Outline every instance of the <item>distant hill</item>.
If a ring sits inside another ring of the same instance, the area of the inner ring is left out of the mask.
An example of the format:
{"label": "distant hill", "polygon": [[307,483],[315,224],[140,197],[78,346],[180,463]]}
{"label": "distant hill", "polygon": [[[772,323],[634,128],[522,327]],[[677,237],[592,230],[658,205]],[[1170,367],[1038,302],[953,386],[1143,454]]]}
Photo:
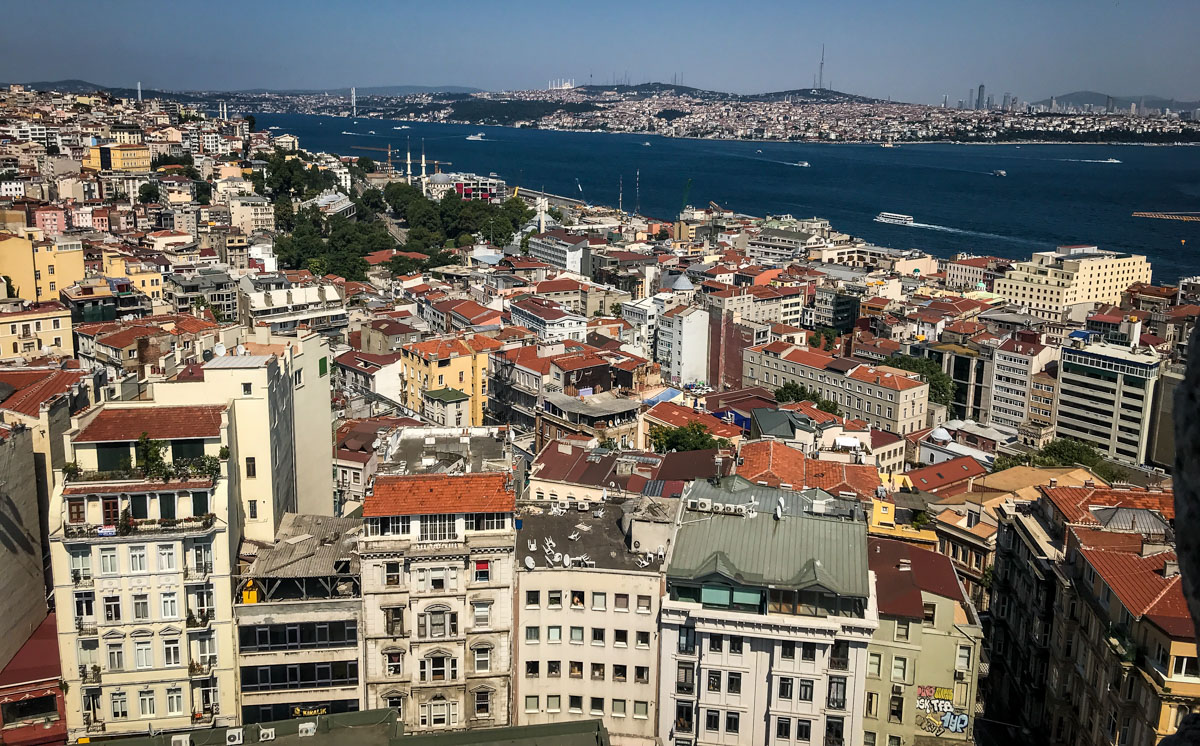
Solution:
{"label": "distant hill", "polygon": [[[451,85],[437,86],[405,85],[357,87],[356,94],[360,96],[402,96],[423,93],[446,93],[467,94],[484,92],[482,89],[472,87]],[[335,95],[348,96],[350,92],[350,87],[325,89],[270,89],[262,88],[237,90],[232,93],[249,94],[311,95],[325,93]]]}
{"label": "distant hill", "polygon": [[[232,91],[166,91],[143,88],[143,98],[155,97],[189,101],[204,100],[221,93],[298,95],[328,93],[332,95],[349,96],[350,88],[332,89],[294,89],[290,90],[261,88]],[[120,97],[136,96],[136,88],[106,86],[79,79],[54,81],[37,81],[23,84],[28,88],[36,90],[50,90],[76,94],[85,94],[99,91]],[[420,93],[446,92],[451,93],[478,93],[483,89],[460,86],[432,86],[399,85],[389,86],[361,87],[357,89],[357,95],[399,96]]]}
{"label": "distant hill", "polygon": [[609,86],[595,85],[579,86],[580,91],[596,94],[609,91],[621,94],[640,94],[651,95],[671,93],[705,99],[748,101],[781,101],[786,99],[819,102],[852,102],[871,103],[878,100],[828,89],[801,89],[753,94],[737,94],[664,83],[653,82],[634,85],[615,85]]}
{"label": "distant hill", "polygon": [[[1144,105],[1149,108],[1160,109],[1169,108],[1173,110],[1191,110],[1200,107],[1200,101],[1179,101],[1155,95],[1145,95],[1143,96],[1112,96],[1114,109],[1129,109],[1131,104]],[[1107,104],[1108,94],[1092,91],[1078,91],[1054,97],[1059,106],[1104,108]],[[1051,99],[1047,98],[1033,103],[1038,106],[1050,106]]]}

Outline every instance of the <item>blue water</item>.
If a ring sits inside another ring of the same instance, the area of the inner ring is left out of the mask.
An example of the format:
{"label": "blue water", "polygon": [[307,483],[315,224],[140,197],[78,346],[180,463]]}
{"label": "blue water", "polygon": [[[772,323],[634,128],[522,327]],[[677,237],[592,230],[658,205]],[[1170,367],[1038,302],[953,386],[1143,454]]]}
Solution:
{"label": "blue water", "polygon": [[[451,161],[451,170],[497,173],[508,182],[616,207],[622,179],[624,207],[652,217],[674,219],[683,203],[686,183],[693,180],[687,203],[699,206],[712,202],[753,215],[784,214],[827,217],[837,229],[884,246],[923,249],[940,257],[965,252],[1020,258],[1064,244],[1097,244],[1100,248],[1143,253],[1153,264],[1155,281],[1168,282],[1200,272],[1200,223],[1133,218],[1131,211],[1200,211],[1200,148],[1087,145],[995,145],[907,144],[890,150],[876,145],[767,143],[685,140],[642,135],[565,132],[302,115],[258,114],[258,127],[276,126],[299,137],[302,148],[384,159],[386,154],[353,148],[394,146],[394,159],[402,160],[407,137],[418,159],[423,137],[428,160]],[[913,215],[918,225],[909,227],[875,223],[872,218],[882,210]],[[466,141],[466,135],[484,131],[485,142]],[[1007,170],[1007,177],[992,176],[995,169]],[[1109,157],[1120,164],[1097,163]],[[793,165],[808,160],[809,169]]]}

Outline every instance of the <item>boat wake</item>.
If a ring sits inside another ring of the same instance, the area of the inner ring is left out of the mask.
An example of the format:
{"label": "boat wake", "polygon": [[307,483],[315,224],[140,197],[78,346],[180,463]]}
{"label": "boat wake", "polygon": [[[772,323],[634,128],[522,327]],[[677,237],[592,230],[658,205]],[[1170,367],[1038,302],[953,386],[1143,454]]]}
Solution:
{"label": "boat wake", "polygon": [[1018,243],[1029,244],[1038,244],[1038,242],[1027,239],[1012,236],[1008,236],[986,232],[976,231],[932,224],[919,223],[915,222],[905,227],[917,228],[955,234],[975,236]]}
{"label": "boat wake", "polygon": [[1060,158],[1050,160],[1061,162],[1094,163],[1109,164],[1118,164],[1122,162],[1116,158],[1100,159],[1082,159]]}

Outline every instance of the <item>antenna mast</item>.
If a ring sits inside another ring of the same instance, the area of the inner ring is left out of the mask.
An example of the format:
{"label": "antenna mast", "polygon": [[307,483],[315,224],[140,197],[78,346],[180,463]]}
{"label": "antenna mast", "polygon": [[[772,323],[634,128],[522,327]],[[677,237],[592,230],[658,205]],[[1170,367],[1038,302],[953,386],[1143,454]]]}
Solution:
{"label": "antenna mast", "polygon": [[825,57],[825,46],[826,45],[822,44],[822,51],[820,63],[819,67],[819,71],[818,90],[824,90],[824,85],[823,72]]}

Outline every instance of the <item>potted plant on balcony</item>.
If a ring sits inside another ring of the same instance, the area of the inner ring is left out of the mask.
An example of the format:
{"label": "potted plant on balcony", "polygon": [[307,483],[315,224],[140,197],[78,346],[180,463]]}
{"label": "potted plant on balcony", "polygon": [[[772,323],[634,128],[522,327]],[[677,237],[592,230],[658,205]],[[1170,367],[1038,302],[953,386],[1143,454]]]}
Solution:
{"label": "potted plant on balcony", "polygon": [[68,462],[64,464],[62,469],[65,479],[69,481],[78,478],[82,470],[76,462]]}
{"label": "potted plant on balcony", "polygon": [[226,445],[222,445],[219,450],[218,458],[222,461],[228,461],[230,454],[230,448]]}
{"label": "potted plant on balcony", "polygon": [[130,509],[127,507],[121,511],[118,522],[117,529],[118,536],[129,536],[136,528],[136,524],[131,514]]}

